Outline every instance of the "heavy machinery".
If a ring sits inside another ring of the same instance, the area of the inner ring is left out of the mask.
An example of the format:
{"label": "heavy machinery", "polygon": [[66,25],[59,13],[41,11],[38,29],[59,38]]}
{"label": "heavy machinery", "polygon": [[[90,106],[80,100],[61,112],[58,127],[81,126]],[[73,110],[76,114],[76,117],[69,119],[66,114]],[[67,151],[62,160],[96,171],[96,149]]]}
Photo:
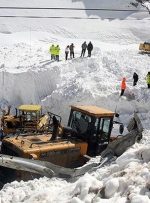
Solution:
{"label": "heavy machinery", "polygon": [[[54,176],[68,177],[71,178],[83,174],[98,165],[94,163],[88,165],[84,165],[90,158],[97,155],[101,155],[105,161],[98,163],[99,167],[100,166],[113,156],[119,156],[130,146],[142,138],[142,125],[138,116],[135,113],[128,126],[128,133],[124,136],[119,136],[115,138],[111,134],[114,123],[114,117],[115,113],[109,110],[95,106],[81,105],[78,106],[74,105],[71,109],[67,127],[63,127],[60,122],[54,114],[50,114],[53,121],[53,127],[49,126],[47,133],[37,134],[28,133],[26,134],[18,134],[12,137],[3,138],[1,150],[0,161],[1,170],[0,168],[0,182],[3,184],[10,180],[31,179],[31,173],[45,175],[49,177]],[[122,123],[117,123],[122,129]]]}
{"label": "heavy machinery", "polygon": [[142,53],[146,53],[150,54],[150,42],[143,42],[145,43],[140,43],[139,48],[140,52]]}
{"label": "heavy machinery", "polygon": [[8,112],[3,114],[1,121],[1,128],[2,126],[4,136],[8,135],[9,134],[14,134],[17,132],[37,132],[46,130],[48,123],[48,115],[42,115],[42,109],[41,105],[22,105],[17,108],[16,109],[16,115],[10,115],[10,107],[8,108]]}

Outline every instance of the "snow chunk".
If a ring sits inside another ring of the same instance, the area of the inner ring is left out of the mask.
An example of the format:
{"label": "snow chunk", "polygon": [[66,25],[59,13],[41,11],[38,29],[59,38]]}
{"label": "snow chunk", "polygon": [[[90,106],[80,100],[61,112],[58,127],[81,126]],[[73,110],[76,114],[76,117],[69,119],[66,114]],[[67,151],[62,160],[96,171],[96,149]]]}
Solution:
{"label": "snow chunk", "polygon": [[133,149],[131,150],[126,152],[119,157],[117,158],[116,162],[119,166],[119,167],[123,169],[124,168],[131,162],[140,162],[140,160],[138,160],[135,153],[135,149]]}
{"label": "snow chunk", "polygon": [[107,181],[105,185],[105,196],[108,198],[112,197],[118,190],[119,186],[119,182],[117,178],[113,178],[113,179]]}
{"label": "snow chunk", "polygon": [[150,160],[150,146],[145,146],[141,148],[137,153],[138,157],[140,158],[145,162],[149,162]]}
{"label": "snow chunk", "polygon": [[85,203],[78,198],[78,197],[74,197],[71,201],[71,203]]}
{"label": "snow chunk", "polygon": [[131,198],[131,203],[150,203],[150,199],[146,196],[138,195],[136,195]]}
{"label": "snow chunk", "polygon": [[103,183],[87,173],[88,174],[86,174],[82,177],[81,177],[77,183],[73,193],[74,196],[78,196],[79,199],[84,200],[85,200],[85,199],[89,193],[96,193],[103,187]]}

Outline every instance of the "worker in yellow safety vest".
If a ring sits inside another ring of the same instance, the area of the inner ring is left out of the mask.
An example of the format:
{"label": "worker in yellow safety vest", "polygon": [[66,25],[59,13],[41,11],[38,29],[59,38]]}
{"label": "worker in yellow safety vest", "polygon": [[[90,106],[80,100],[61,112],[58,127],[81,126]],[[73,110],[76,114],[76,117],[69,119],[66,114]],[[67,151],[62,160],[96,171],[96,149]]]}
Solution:
{"label": "worker in yellow safety vest", "polygon": [[55,47],[53,43],[50,47],[49,52],[51,55],[51,60],[53,60],[54,59],[55,61]]}
{"label": "worker in yellow safety vest", "polygon": [[146,76],[146,80],[148,88],[150,88],[150,72],[148,72],[148,74]]}
{"label": "worker in yellow safety vest", "polygon": [[55,56],[55,60],[58,61],[59,61],[60,48],[58,44],[55,48],[54,54]]}

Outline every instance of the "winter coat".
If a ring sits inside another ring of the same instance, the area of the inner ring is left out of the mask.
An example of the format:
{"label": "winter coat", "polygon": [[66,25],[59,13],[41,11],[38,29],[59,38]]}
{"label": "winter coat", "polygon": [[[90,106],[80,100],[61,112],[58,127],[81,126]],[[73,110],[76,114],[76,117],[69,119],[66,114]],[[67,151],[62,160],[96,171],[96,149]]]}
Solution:
{"label": "winter coat", "polygon": [[133,78],[136,83],[138,80],[138,76],[135,72],[133,75]]}
{"label": "winter coat", "polygon": [[150,86],[150,74],[148,73],[146,77],[146,81],[148,85],[149,84]]}
{"label": "winter coat", "polygon": [[126,79],[124,77],[121,83],[121,89],[124,90],[126,89]]}
{"label": "winter coat", "polygon": [[54,55],[57,55],[55,56],[59,55],[60,51],[60,47],[58,46],[56,46],[54,51]]}
{"label": "winter coat", "polygon": [[87,44],[84,42],[82,45],[82,49],[85,50],[87,49]]}
{"label": "winter coat", "polygon": [[69,47],[66,47],[65,52],[65,53],[69,53]]}
{"label": "winter coat", "polygon": [[53,45],[52,45],[49,50],[50,54],[54,55],[55,50],[55,46]]}
{"label": "winter coat", "polygon": [[93,50],[93,46],[92,43],[89,43],[87,47],[88,50],[91,51]]}
{"label": "winter coat", "polygon": [[70,52],[74,52],[74,45],[72,43],[69,48],[70,48]]}

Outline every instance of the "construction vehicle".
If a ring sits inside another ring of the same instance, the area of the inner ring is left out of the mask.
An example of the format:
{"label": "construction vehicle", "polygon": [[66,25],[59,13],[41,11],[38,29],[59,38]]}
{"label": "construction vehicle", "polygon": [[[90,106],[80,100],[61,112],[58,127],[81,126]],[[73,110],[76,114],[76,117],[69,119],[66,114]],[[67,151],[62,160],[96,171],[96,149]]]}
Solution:
{"label": "construction vehicle", "polygon": [[145,43],[140,43],[139,47],[140,53],[146,53],[150,54],[150,42],[143,42]]}
{"label": "construction vehicle", "polygon": [[49,121],[48,120],[48,115],[42,115],[42,109],[41,105],[22,105],[17,108],[16,109],[16,115],[10,115],[10,107],[8,108],[8,112],[3,114],[1,121],[1,128],[2,126],[4,136],[11,134],[16,134],[16,132],[37,132],[46,130],[47,125]]}
{"label": "construction vehicle", "polygon": [[[45,175],[49,177],[53,176],[68,177],[74,177],[82,174],[86,172],[97,165],[93,164],[88,165],[84,165],[91,157],[102,154],[100,155],[106,160],[110,157],[114,156],[119,156],[130,146],[142,138],[142,125],[138,116],[135,113],[128,126],[129,132],[124,136],[119,136],[114,139],[111,134],[114,122],[115,113],[109,110],[95,106],[81,105],[78,106],[74,105],[71,109],[67,127],[62,126],[60,118],[59,122],[55,114],[50,114],[53,121],[53,130],[50,125],[48,133],[34,134],[29,133],[25,135],[23,134],[19,134],[12,137],[7,137],[3,139],[1,148],[0,163],[1,168],[0,171],[0,182],[3,184],[8,181],[24,179],[23,180],[31,179],[31,173]],[[117,122],[120,127],[122,128],[122,123]],[[98,164],[102,166],[102,163]],[[82,168],[76,168],[80,166]]]}

